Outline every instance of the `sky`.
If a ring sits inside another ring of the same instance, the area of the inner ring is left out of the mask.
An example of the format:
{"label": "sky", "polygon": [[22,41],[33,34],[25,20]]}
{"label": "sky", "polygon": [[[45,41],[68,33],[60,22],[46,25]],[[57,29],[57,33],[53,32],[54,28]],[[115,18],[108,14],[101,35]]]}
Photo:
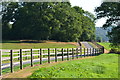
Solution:
{"label": "sky", "polygon": [[[94,9],[96,8],[94,7],[99,7],[101,5],[102,1],[103,0],[70,0],[71,5],[74,6],[78,6],[83,8],[81,9],[83,9],[90,12],[95,15]],[[107,21],[105,20],[107,19],[103,18],[96,21],[96,27],[102,27],[102,25]]]}

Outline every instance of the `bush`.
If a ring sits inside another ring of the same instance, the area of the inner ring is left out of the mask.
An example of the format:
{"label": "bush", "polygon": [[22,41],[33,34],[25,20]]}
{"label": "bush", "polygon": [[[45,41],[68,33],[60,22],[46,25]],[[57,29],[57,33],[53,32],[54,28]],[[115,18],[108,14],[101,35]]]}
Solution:
{"label": "bush", "polygon": [[117,49],[112,49],[111,48],[110,53],[113,53],[120,54],[120,51]]}

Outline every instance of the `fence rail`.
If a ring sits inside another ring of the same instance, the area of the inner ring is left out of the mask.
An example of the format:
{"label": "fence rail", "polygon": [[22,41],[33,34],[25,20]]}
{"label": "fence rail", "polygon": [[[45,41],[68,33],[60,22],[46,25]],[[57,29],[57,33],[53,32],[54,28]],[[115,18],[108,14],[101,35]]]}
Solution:
{"label": "fence rail", "polygon": [[103,51],[103,49],[101,48],[49,48],[45,49],[41,48],[39,49],[24,49],[14,50],[16,49],[10,50],[0,50],[0,76],[2,75],[2,71],[5,69],[8,69],[9,68],[11,73],[15,72],[14,71],[14,67],[17,66],[19,66],[19,69],[23,69],[23,65],[28,64],[32,65],[31,66],[31,67],[35,65],[34,64],[35,62],[39,62],[39,64],[43,64],[43,61],[48,61],[46,62],[51,63],[51,61],[59,62],[57,61],[61,60],[62,61],[67,60],[71,60],[76,58],[76,59],[84,57],[93,56],[95,56],[102,53]]}

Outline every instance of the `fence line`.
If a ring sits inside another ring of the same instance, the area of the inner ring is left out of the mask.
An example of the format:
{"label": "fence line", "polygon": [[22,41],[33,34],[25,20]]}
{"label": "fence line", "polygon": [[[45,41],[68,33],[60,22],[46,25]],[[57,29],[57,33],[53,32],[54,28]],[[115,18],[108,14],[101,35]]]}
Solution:
{"label": "fence line", "polygon": [[[2,75],[2,69],[10,68],[10,72],[13,73],[14,71],[14,66],[18,66],[19,64],[19,67],[22,71],[23,67],[24,64],[26,59],[27,60],[29,61],[26,61],[26,64],[29,64],[30,62],[31,67],[33,66],[35,61],[38,59],[39,63],[39,64],[43,64],[43,60],[46,61],[48,61],[48,63],[51,63],[52,60],[56,61],[54,62],[58,62],[58,61],[60,58],[62,62],[63,61],[66,59],[67,60],[73,59],[77,58],[76,59],[84,57],[93,56],[95,56],[103,52],[103,49],[101,48],[60,48],[62,49],[58,48],[56,48],[52,49],[54,48],[43,49],[39,48],[41,49],[28,49],[12,50],[8,50],[8,51],[6,50],[0,51],[0,76]],[[2,53],[8,54],[5,52],[7,52],[11,55],[5,55],[3,54],[2,56]],[[5,61],[10,61],[9,62],[9,63],[7,62],[7,64],[4,64]],[[19,61],[17,62],[13,62],[14,60]],[[6,56],[8,57],[3,57]],[[3,65],[2,63],[3,61]]]}
{"label": "fence line", "polygon": [[104,53],[104,46],[101,45],[96,42],[92,42],[93,44],[97,46],[97,47],[102,49],[102,53]]}

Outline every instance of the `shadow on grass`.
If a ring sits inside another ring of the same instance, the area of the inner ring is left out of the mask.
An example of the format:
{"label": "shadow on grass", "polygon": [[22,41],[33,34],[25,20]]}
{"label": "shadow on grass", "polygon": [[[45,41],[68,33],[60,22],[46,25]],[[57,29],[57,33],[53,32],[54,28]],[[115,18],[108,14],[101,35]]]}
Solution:
{"label": "shadow on grass", "polygon": [[110,54],[119,54],[120,56],[120,52],[118,53],[107,53]]}
{"label": "shadow on grass", "polygon": [[47,41],[37,40],[3,40],[2,43],[45,43]]}

